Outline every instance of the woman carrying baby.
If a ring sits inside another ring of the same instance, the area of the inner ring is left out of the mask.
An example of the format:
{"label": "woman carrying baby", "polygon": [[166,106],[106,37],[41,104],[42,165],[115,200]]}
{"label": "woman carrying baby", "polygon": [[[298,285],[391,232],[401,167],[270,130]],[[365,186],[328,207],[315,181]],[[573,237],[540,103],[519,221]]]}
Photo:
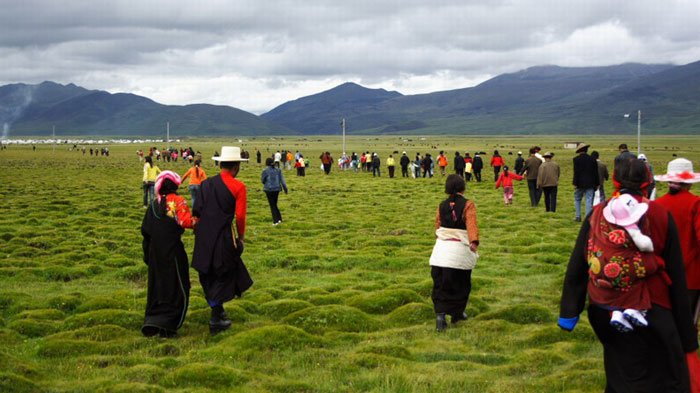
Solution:
{"label": "woman carrying baby", "polygon": [[673,219],[666,209],[643,198],[644,191],[648,184],[648,175],[645,163],[635,159],[621,163],[615,169],[613,181],[620,196],[595,207],[583,223],[567,268],[561,302],[559,326],[566,331],[573,330],[589,297],[588,319],[604,349],[604,362],[607,381],[606,392],[689,392],[689,377],[685,354],[697,351],[697,336],[692,323],[686,292],[686,283],[678,235]]}

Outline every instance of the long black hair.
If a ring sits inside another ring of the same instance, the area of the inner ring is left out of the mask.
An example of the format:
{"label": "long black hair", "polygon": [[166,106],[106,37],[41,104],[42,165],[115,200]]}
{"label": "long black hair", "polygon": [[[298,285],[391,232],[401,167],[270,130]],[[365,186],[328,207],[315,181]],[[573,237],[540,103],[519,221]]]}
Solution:
{"label": "long black hair", "polygon": [[201,164],[201,160],[199,159],[198,159],[194,161],[195,172],[197,177],[199,177],[199,168]]}
{"label": "long black hair", "polygon": [[151,156],[147,156],[146,155],[145,160],[150,166],[151,167],[153,167],[152,157]]}

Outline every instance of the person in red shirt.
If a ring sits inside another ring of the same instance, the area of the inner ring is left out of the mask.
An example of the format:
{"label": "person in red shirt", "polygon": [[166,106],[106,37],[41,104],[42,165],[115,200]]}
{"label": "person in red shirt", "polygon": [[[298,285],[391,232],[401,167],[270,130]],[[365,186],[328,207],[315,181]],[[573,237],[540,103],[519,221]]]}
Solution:
{"label": "person in red shirt", "polygon": [[672,215],[677,227],[681,245],[685,269],[690,304],[694,319],[694,323],[697,325],[700,313],[700,198],[690,192],[691,185],[700,181],[700,173],[694,173],[692,162],[686,159],[680,158],[670,161],[665,175],[655,176],[655,180],[668,183],[669,192],[655,201],[665,207]]}
{"label": "person in red shirt", "polygon": [[506,205],[511,205],[514,193],[513,184],[513,179],[520,181],[524,178],[517,174],[510,172],[507,166],[504,166],[504,171],[497,180],[495,187],[497,189],[501,186],[503,186],[504,197],[504,201]]}
{"label": "person in red shirt", "polygon": [[213,158],[221,168],[220,174],[207,179],[202,182],[200,191],[193,209],[194,216],[199,218],[195,239],[192,267],[199,273],[199,277],[207,302],[211,308],[210,331],[213,335],[229,328],[232,322],[224,312],[223,304],[241,295],[254,284],[241,257],[243,252],[246,226],[247,193],[245,184],[236,178],[240,168],[240,163],[248,160],[241,157],[240,147],[224,146],[219,156]]}
{"label": "person in red shirt", "polygon": [[494,181],[497,181],[499,178],[499,174],[501,169],[505,164],[504,160],[503,159],[500,155],[498,151],[499,150],[495,150],[491,159],[490,164],[493,168],[494,172]]}

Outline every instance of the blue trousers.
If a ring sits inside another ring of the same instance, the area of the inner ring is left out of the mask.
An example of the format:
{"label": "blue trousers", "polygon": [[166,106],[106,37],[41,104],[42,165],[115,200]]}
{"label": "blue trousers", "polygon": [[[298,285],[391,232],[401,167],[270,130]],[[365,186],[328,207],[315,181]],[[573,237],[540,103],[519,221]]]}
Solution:
{"label": "blue trousers", "polygon": [[576,188],[574,192],[575,210],[576,210],[575,217],[577,218],[581,218],[581,203],[584,196],[586,201],[586,215],[590,214],[593,205],[595,190],[594,188],[588,188],[584,189],[580,188]]}

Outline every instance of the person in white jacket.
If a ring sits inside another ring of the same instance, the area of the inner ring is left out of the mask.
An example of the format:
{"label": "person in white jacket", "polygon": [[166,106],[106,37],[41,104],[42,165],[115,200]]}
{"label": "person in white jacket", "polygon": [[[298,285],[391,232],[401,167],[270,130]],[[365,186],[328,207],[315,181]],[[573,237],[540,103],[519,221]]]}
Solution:
{"label": "person in white jacket", "polygon": [[476,264],[478,257],[479,235],[476,214],[476,208],[473,202],[463,196],[466,186],[464,179],[458,175],[452,174],[447,177],[445,188],[445,193],[450,196],[439,205],[436,216],[436,241],[430,258],[431,274],[433,281],[432,298],[436,315],[436,331],[444,331],[447,326],[446,315],[450,315],[452,324],[468,319],[465,312],[471,289],[471,273]]}

